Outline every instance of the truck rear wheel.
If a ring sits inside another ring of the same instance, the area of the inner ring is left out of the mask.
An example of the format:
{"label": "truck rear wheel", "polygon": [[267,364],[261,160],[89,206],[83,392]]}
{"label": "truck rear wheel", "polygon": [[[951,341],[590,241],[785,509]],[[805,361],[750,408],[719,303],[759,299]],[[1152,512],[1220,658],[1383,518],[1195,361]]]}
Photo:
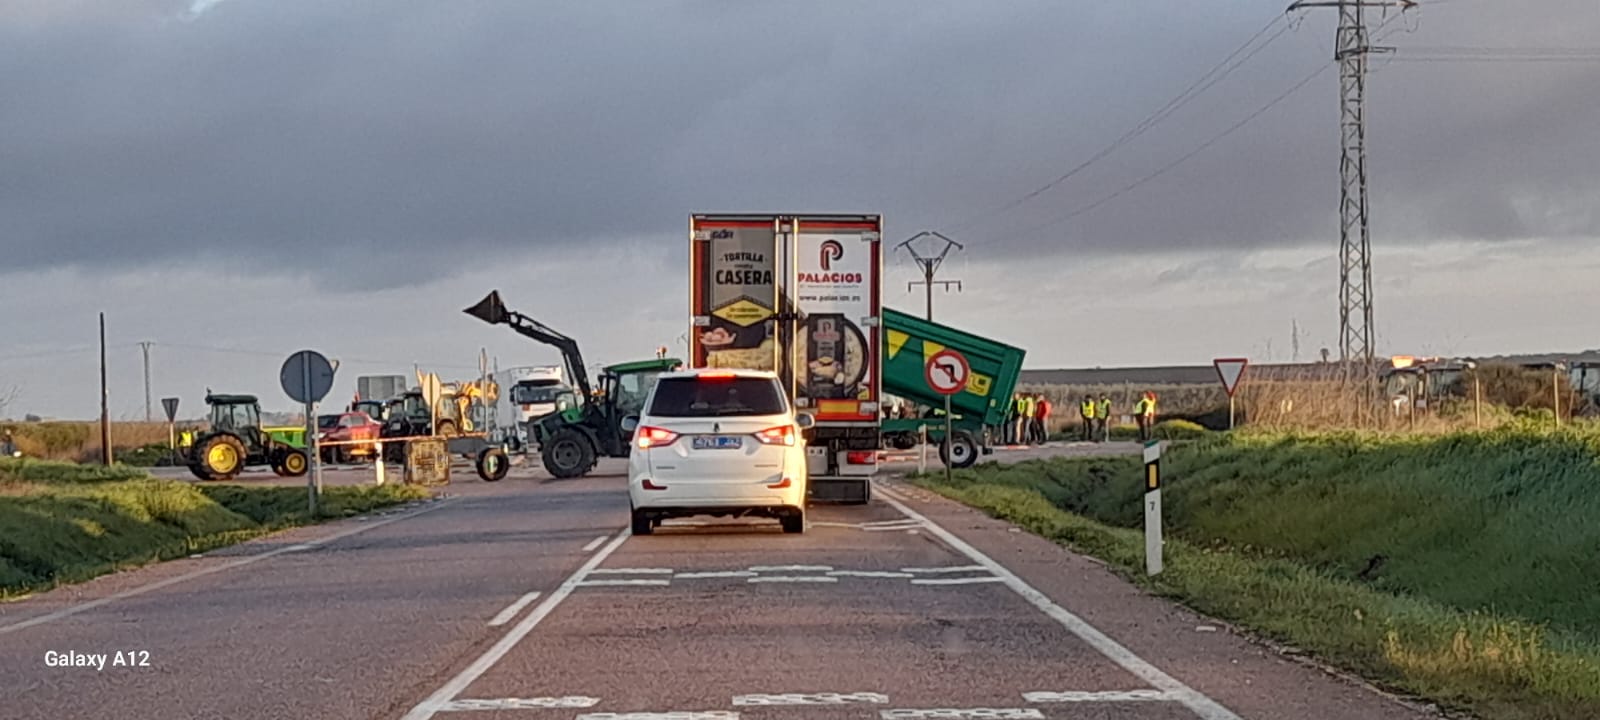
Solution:
{"label": "truck rear wheel", "polygon": [[941,461],[951,468],[960,469],[972,466],[976,461],[979,451],[978,443],[971,432],[964,430],[958,430],[951,434],[948,450],[945,443],[940,442],[940,455]]}

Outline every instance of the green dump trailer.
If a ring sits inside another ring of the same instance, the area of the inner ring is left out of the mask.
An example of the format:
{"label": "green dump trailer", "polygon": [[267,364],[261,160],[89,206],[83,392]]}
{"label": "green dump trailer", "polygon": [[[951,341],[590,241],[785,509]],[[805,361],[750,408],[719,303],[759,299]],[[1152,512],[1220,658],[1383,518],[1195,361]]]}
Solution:
{"label": "green dump trailer", "polygon": [[[1013,346],[886,308],[882,310],[883,347],[882,382],[884,393],[920,406],[916,417],[886,417],[881,428],[885,446],[904,450],[917,446],[925,429],[929,442],[939,443],[941,460],[952,467],[963,468],[974,464],[980,454],[992,454],[993,439],[999,437],[1022,369],[1025,351]],[[945,348],[964,354],[971,369],[967,388],[951,397],[953,432],[948,452],[943,442],[946,425],[943,418],[945,397],[931,389],[926,379],[927,359]]]}

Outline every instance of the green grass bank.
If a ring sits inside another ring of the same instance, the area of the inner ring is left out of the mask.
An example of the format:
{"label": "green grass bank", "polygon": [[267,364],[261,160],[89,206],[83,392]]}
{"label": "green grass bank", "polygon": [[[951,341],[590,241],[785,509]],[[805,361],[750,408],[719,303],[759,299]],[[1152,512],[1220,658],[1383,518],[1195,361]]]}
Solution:
{"label": "green grass bank", "polygon": [[0,598],[12,598],[63,584],[83,581],[112,571],[217,548],[290,527],[347,516],[427,497],[427,490],[412,486],[325,487],[317,518],[309,514],[305,488],[196,484],[152,478],[135,469],[0,459]]}
{"label": "green grass bank", "polygon": [[1154,580],[1143,575],[1141,462],[1135,458],[1058,459],[1005,466],[990,463],[957,474],[949,486],[937,474],[915,482],[1109,562],[1134,582],[1209,614],[1246,627],[1386,685],[1489,718],[1573,720],[1600,717],[1600,453],[1600,433],[1584,429],[1552,434],[1521,428],[1486,433],[1420,437],[1362,435],[1227,434],[1170,447],[1163,458],[1167,570]]}

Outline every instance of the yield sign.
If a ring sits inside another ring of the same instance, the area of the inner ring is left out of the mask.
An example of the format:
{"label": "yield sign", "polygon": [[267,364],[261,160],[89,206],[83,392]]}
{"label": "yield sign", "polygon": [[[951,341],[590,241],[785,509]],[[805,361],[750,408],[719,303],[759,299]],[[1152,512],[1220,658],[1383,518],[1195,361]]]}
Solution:
{"label": "yield sign", "polygon": [[925,376],[931,388],[940,394],[951,395],[961,392],[967,385],[970,374],[970,367],[965,357],[956,351],[946,349],[936,353],[929,359],[925,368]]}
{"label": "yield sign", "polygon": [[1249,360],[1242,358],[1220,358],[1214,360],[1214,366],[1229,398],[1233,397]]}

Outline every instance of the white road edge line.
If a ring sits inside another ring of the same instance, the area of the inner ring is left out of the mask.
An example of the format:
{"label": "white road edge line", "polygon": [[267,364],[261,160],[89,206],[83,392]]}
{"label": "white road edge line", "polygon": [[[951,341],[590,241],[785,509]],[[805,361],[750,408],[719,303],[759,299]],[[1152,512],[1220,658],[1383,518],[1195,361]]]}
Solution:
{"label": "white road edge line", "polygon": [[[293,545],[242,558],[222,564],[196,570],[180,575],[130,589],[43,615],[0,627],[1,635],[52,622],[128,598],[211,574],[248,565],[280,555],[305,549],[300,545]],[[378,521],[360,525],[302,545],[321,545],[396,522],[412,518],[441,508],[454,503],[457,498],[446,498],[422,509]]]}
{"label": "white road edge line", "polygon": [[508,622],[524,609],[530,603],[542,594],[538,591],[533,591],[525,594],[504,609],[488,622],[488,626],[493,627],[499,626]]}
{"label": "white road edge line", "polygon": [[857,693],[814,693],[758,694],[734,696],[731,701],[734,706],[805,706],[863,704],[888,704],[888,696],[881,693],[859,692]]}
{"label": "white road edge line", "polygon": [[581,551],[586,553],[594,551],[597,548],[609,538],[609,535],[604,535],[594,539],[584,546]]}
{"label": "white road edge line", "polygon": [[575,720],[739,720],[739,713],[728,711],[671,711],[662,713],[652,712],[595,713],[579,714]]}
{"label": "white road edge line", "polygon": [[909,507],[901,501],[899,492],[880,487],[880,494],[887,503],[908,517],[924,522],[927,530],[951,547],[987,569],[1025,600],[1121,667],[1166,693],[1204,720],[1243,720],[1239,716],[1205,695],[1191,688],[1138,656],[1031,586],[1010,570],[952,533]]}
{"label": "white road edge line", "polygon": [[591,571],[592,574],[673,574],[673,570],[669,568],[597,568]]}
{"label": "white road edge line", "polygon": [[966,709],[940,708],[938,709],[897,709],[880,711],[879,716],[884,720],[953,720],[957,718],[971,718],[975,720],[1043,720],[1044,714],[1036,708],[974,708]]}
{"label": "white road edge line", "polygon": [[823,572],[831,571],[835,568],[831,566],[813,565],[784,565],[782,566],[753,566],[747,569],[753,572],[804,572],[808,571]]}
{"label": "white road edge line", "polygon": [[749,571],[706,571],[702,572],[695,572],[675,574],[673,579],[695,579],[718,578],[742,578],[755,577],[756,573]]}
{"label": "white road edge line", "polygon": [[471,684],[491,668],[527,635],[565,599],[569,596],[580,582],[629,538],[630,534],[623,530],[577,570],[529,614],[520,621],[487,651],[404,716],[402,720],[426,720],[436,714]]}
{"label": "white road edge line", "polygon": [[909,578],[913,577],[911,574],[903,572],[881,571],[839,570],[826,573],[830,576],[849,577],[878,578]]}

